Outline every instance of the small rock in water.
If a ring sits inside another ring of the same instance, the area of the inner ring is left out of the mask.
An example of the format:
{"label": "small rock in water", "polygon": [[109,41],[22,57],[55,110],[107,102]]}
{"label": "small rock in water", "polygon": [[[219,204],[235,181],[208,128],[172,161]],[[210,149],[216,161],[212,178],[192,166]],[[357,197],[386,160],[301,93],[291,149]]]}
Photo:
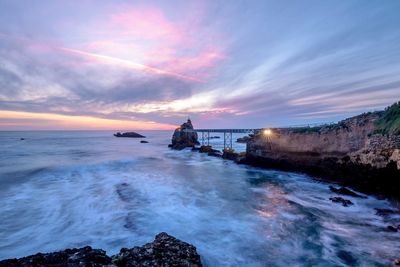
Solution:
{"label": "small rock in water", "polygon": [[376,212],[376,215],[381,216],[385,216],[390,215],[395,213],[395,211],[390,209],[385,209],[375,208]]}
{"label": "small rock in water", "polygon": [[341,250],[337,252],[337,255],[346,265],[351,266],[357,266],[358,261],[357,260],[357,259],[353,257],[351,253],[343,250]]}
{"label": "small rock in water", "polygon": [[387,230],[392,232],[396,232],[399,230],[395,227],[390,225],[391,226],[387,226]]}
{"label": "small rock in water", "polygon": [[339,203],[340,203],[345,207],[347,207],[354,204],[349,200],[345,199],[344,199],[340,197],[331,197],[333,198],[329,198],[332,202]]}
{"label": "small rock in water", "polygon": [[146,137],[142,135],[135,132],[126,132],[121,134],[120,132],[117,133],[113,135],[116,137],[122,137],[137,138],[144,138]]}
{"label": "small rock in water", "polygon": [[140,143],[150,143],[148,141],[142,140],[141,139]]}
{"label": "small rock in water", "polygon": [[367,198],[354,192],[350,190],[345,187],[336,188],[332,186],[329,186],[329,189],[333,192],[338,194],[350,196],[354,197],[363,198]]}

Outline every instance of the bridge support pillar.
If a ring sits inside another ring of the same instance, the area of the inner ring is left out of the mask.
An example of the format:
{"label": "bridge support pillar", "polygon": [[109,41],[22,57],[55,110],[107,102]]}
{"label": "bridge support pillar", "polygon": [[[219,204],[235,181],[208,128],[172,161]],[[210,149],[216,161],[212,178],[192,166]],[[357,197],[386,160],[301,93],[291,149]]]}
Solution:
{"label": "bridge support pillar", "polygon": [[230,132],[224,132],[224,149],[232,149],[233,145],[232,138],[232,131],[228,131]]}

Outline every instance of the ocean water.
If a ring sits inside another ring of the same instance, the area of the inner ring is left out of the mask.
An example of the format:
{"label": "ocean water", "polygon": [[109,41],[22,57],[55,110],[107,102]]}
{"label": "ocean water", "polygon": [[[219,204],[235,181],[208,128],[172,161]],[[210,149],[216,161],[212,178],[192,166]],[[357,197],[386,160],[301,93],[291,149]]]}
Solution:
{"label": "ocean water", "polygon": [[[331,184],[321,182],[302,174],[260,169],[241,165],[188,150],[174,151],[167,148],[172,133],[167,131],[153,131],[143,132],[150,143],[142,145],[138,139],[114,138],[110,132],[0,132],[0,259],[25,256],[39,252],[47,252],[88,245],[106,250],[109,255],[116,253],[123,247],[131,247],[152,241],[157,233],[164,231],[180,239],[195,245],[205,266],[387,266],[396,258],[400,257],[400,234],[386,231],[386,226],[400,224],[399,215],[380,217],[375,214],[375,208],[393,208],[390,203],[370,196],[366,199],[348,197],[355,205],[346,207],[330,202],[329,197],[335,196],[327,187]],[[245,145],[235,144],[237,150],[243,150]],[[213,139],[214,145],[220,144],[223,139]]]}

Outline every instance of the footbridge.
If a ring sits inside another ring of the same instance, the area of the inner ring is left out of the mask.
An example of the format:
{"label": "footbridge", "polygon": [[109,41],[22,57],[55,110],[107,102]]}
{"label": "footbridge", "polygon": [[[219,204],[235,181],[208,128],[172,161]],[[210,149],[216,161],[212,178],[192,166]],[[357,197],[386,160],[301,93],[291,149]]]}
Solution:
{"label": "footbridge", "polygon": [[216,133],[223,133],[223,148],[226,149],[232,149],[233,147],[233,134],[255,134],[261,131],[263,129],[195,129],[191,130],[187,129],[182,130],[185,132],[194,132],[201,133],[201,139],[200,137],[201,145],[210,145],[210,139],[213,139],[213,135],[212,137],[211,134]]}

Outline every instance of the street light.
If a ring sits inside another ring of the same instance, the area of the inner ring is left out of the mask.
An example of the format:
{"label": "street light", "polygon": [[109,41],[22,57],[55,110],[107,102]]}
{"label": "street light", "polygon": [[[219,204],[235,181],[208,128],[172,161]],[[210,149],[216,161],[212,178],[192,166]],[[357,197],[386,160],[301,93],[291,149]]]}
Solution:
{"label": "street light", "polygon": [[270,129],[265,129],[263,132],[264,135],[269,136],[273,133],[272,132]]}
{"label": "street light", "polygon": [[272,131],[269,129],[264,129],[262,133],[265,138],[265,142],[268,150],[272,150],[272,144],[271,139]]}

